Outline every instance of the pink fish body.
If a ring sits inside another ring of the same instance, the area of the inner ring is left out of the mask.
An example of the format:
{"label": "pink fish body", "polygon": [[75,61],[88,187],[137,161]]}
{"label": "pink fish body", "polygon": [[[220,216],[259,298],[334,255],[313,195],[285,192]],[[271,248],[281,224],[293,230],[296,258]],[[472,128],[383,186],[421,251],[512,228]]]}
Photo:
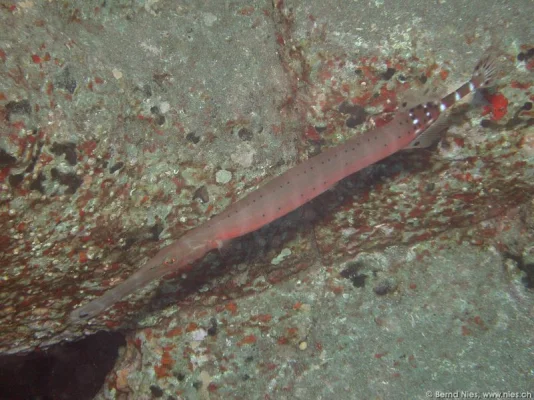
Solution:
{"label": "pink fish body", "polygon": [[198,227],[189,231],[178,240],[162,249],[142,267],[123,282],[87,304],[73,311],[70,315],[71,323],[92,318],[130,294],[154,280],[187,266],[224,242],[256,230],[294,210],[327,190],[340,180],[405,148],[427,147],[433,142],[440,129],[438,119],[440,115],[465,96],[479,88],[489,86],[496,75],[495,60],[490,57],[485,57],[477,64],[471,79],[439,101],[424,103],[405,111],[399,111],[389,123],[348,140],[341,145],[327,150],[316,156],[305,161],[268,182],[268,183],[231,205],[224,211]]}

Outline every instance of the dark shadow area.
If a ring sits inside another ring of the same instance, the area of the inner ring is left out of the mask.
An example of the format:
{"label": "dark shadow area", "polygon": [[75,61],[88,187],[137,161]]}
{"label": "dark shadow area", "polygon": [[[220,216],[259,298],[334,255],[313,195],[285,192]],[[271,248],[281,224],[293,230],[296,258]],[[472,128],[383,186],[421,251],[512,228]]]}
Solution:
{"label": "dark shadow area", "polygon": [[33,352],[23,356],[12,355],[0,357],[0,400],[92,400],[102,386],[106,376],[112,369],[118,356],[118,348],[125,345],[124,337],[118,333],[99,332],[77,342],[55,345],[46,350]]}
{"label": "dark shadow area", "polygon": [[510,259],[516,263],[518,268],[526,274],[522,279],[522,282],[527,289],[534,289],[534,263],[529,263],[525,262],[524,257],[520,255],[514,254],[510,251],[506,251],[502,254],[506,259]]}

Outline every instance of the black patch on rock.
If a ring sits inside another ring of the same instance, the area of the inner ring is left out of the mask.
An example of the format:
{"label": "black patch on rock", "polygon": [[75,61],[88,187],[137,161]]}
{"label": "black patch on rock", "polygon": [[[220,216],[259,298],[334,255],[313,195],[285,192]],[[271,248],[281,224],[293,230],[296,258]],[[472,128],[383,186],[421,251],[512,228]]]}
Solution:
{"label": "black patch on rock", "polygon": [[64,173],[60,172],[57,168],[52,168],[51,173],[51,177],[58,182],[63,185],[68,186],[65,193],[68,194],[74,194],[81,185],[83,180],[74,173]]}
{"label": "black patch on rock", "polygon": [[31,106],[29,101],[25,99],[25,100],[16,101],[12,101],[8,102],[5,106],[5,108],[7,112],[7,120],[9,121],[12,115],[16,114],[20,114],[29,115],[31,112]]}
{"label": "black patch on rock", "polygon": [[118,356],[119,347],[125,346],[125,339],[121,334],[102,331],[74,343],[58,344],[44,350],[40,350],[26,355],[9,355],[0,357],[0,399],[66,399],[89,400],[94,398],[104,383],[106,375],[111,371]]}
{"label": "black patch on rock", "polygon": [[61,143],[55,143],[51,146],[50,151],[57,156],[65,155],[65,158],[70,165],[73,166],[77,164],[76,144],[70,142],[65,142]]}
{"label": "black patch on rock", "polygon": [[0,148],[0,167],[10,167],[15,165],[17,161],[17,159],[4,150],[5,149]]}
{"label": "black patch on rock", "polygon": [[361,288],[365,286],[365,282],[367,275],[360,273],[360,270],[363,266],[363,264],[359,262],[351,263],[339,274],[344,278],[348,279],[352,282],[353,286],[357,288]]}

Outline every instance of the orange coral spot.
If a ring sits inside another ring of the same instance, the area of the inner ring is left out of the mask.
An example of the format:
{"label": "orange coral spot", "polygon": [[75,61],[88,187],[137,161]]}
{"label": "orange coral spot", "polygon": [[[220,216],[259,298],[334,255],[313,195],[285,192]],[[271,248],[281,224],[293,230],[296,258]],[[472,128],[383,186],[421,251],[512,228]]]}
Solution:
{"label": "orange coral spot", "polygon": [[235,302],[231,302],[226,304],[225,305],[225,309],[229,311],[232,315],[236,315],[237,313],[237,305]]}
{"label": "orange coral spot", "polygon": [[79,254],[79,262],[84,263],[88,261],[87,253],[85,251],[81,251]]}
{"label": "orange coral spot", "polygon": [[170,377],[171,376],[169,371],[165,366],[161,366],[155,365],[154,368],[156,376],[159,379],[166,377]]}
{"label": "orange coral spot", "polygon": [[267,323],[271,321],[272,320],[272,316],[269,314],[261,314],[257,316],[258,321],[265,323]]}
{"label": "orange coral spot", "polygon": [[247,6],[245,7],[244,7],[238,11],[238,14],[245,16],[249,16],[249,15],[253,14],[254,10],[254,7],[252,6]]}
{"label": "orange coral spot", "polygon": [[287,329],[287,333],[289,337],[293,337],[297,336],[298,332],[298,329],[296,327],[292,327]]}
{"label": "orange coral spot", "polygon": [[147,328],[144,333],[145,333],[145,338],[149,341],[151,340],[152,336],[152,330],[149,328]]}
{"label": "orange coral spot", "polygon": [[191,322],[187,325],[186,330],[186,332],[191,332],[198,329],[198,325],[196,323],[192,322]]}
{"label": "orange coral spot", "polygon": [[215,392],[218,388],[216,384],[212,383],[210,383],[207,388],[209,392]]}
{"label": "orange coral spot", "polygon": [[532,85],[532,83],[528,82],[520,82],[515,80],[511,82],[511,87],[521,89],[527,89],[531,87]]}
{"label": "orange coral spot", "polygon": [[472,333],[472,331],[465,326],[462,326],[461,329],[462,336],[470,336]]}
{"label": "orange coral spot", "polygon": [[176,327],[167,332],[165,336],[168,337],[173,337],[177,336],[182,335],[183,331],[182,328],[178,327]]}
{"label": "orange coral spot", "polygon": [[175,362],[167,351],[164,351],[161,361],[162,366],[172,367],[172,364],[173,366]]}
{"label": "orange coral spot", "polygon": [[499,93],[491,95],[487,95],[486,99],[490,102],[491,111],[493,120],[497,121],[501,119],[505,116],[507,112],[508,100],[504,95]]}
{"label": "orange coral spot", "polygon": [[337,295],[339,295],[343,293],[344,291],[343,287],[341,286],[333,286],[332,288],[332,292]]}
{"label": "orange coral spot", "polygon": [[449,72],[446,70],[441,70],[440,72],[440,76],[442,80],[446,80],[448,76]]}
{"label": "orange coral spot", "polygon": [[242,346],[246,344],[254,344],[257,340],[256,336],[252,334],[244,337],[241,341],[237,343],[238,346]]}
{"label": "orange coral spot", "polygon": [[40,64],[41,63],[41,59],[40,56],[34,54],[34,55],[31,56],[33,62],[37,64]]}
{"label": "orange coral spot", "polygon": [[321,138],[318,133],[314,126],[308,126],[305,130],[305,137],[311,140],[315,141],[319,141]]}

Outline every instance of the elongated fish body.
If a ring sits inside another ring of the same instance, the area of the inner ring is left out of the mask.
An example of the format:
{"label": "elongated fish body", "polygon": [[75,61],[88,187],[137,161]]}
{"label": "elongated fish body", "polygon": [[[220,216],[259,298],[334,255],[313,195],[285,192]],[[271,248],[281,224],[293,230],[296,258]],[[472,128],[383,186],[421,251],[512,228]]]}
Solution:
{"label": "elongated fish body", "polygon": [[198,227],[189,231],[178,240],[162,249],[142,267],[123,282],[108,291],[104,295],[71,312],[70,319],[73,323],[90,319],[145,285],[173,271],[179,271],[224,242],[256,230],[294,210],[330,188],[340,180],[405,148],[428,147],[435,139],[441,128],[438,120],[441,114],[461,99],[476,89],[490,85],[496,73],[495,62],[492,57],[485,57],[478,63],[470,80],[446,96],[441,101],[424,103],[405,111],[399,111],[388,124],[348,140],[341,145],[327,150],[316,156],[305,161],[270,181],[260,188],[231,205],[224,211]]}

